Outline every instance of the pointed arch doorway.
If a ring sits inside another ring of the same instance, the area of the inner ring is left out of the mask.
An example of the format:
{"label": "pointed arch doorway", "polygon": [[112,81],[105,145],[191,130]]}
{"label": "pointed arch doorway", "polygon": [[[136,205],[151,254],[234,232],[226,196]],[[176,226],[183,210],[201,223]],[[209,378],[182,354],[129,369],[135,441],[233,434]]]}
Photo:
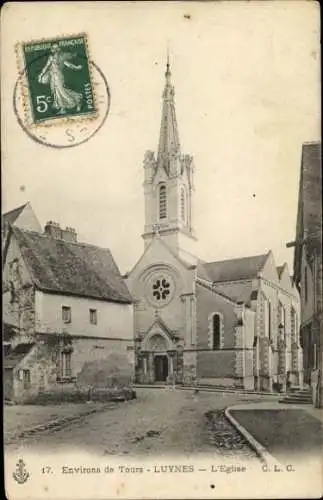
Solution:
{"label": "pointed arch doorway", "polygon": [[169,374],[169,361],[167,353],[168,346],[168,342],[163,333],[159,332],[155,332],[149,339],[149,348],[152,353],[153,359],[153,374],[155,382],[166,382]]}
{"label": "pointed arch doorway", "polygon": [[141,383],[158,384],[168,384],[181,383],[183,376],[183,353],[178,351],[179,349],[172,339],[171,334],[167,331],[165,326],[160,321],[156,321],[147,333],[140,346],[140,351],[138,354],[137,382]]}

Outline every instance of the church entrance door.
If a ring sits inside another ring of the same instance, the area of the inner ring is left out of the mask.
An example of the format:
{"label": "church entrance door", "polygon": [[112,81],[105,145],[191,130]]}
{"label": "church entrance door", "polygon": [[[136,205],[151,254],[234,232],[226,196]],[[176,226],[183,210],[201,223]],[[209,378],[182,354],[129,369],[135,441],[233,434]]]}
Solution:
{"label": "church entrance door", "polygon": [[155,381],[158,382],[162,381],[166,381],[168,376],[168,359],[167,355],[157,355],[154,357],[155,375]]}

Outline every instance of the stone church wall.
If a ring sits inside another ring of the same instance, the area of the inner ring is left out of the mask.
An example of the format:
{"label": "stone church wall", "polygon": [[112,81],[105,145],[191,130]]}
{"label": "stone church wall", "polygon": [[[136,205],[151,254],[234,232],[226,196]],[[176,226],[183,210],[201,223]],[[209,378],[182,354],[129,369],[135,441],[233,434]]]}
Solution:
{"label": "stone church wall", "polygon": [[[234,349],[235,343],[235,332],[236,316],[233,303],[221,298],[210,290],[199,285],[196,286],[197,303],[197,378],[200,383],[212,383],[222,385],[233,385],[235,374],[235,362],[236,358]],[[222,319],[221,350],[212,350],[212,330],[210,326],[213,313],[219,313]]]}
{"label": "stone church wall", "polygon": [[[132,276],[128,277],[127,284],[135,300],[135,337],[143,337],[149,330],[158,316],[167,327],[184,341],[186,346],[191,345],[193,338],[187,338],[187,334],[189,330],[186,326],[186,320],[193,322],[192,316],[193,312],[193,304],[188,308],[193,292],[194,270],[189,269],[177,269],[178,263],[173,255],[170,255],[168,251],[158,238],[151,247],[145,257],[155,263],[153,266],[142,263],[143,267],[136,269],[136,273]],[[174,289],[174,293],[171,300],[161,307],[152,297],[153,287],[154,283],[160,276],[165,277]]]}
{"label": "stone church wall", "polygon": [[[289,291],[283,288],[284,283],[270,281],[263,277],[260,281],[260,297],[259,306],[257,311],[259,326],[260,343],[261,347],[260,352],[260,367],[259,374],[261,387],[265,390],[284,390],[293,372],[292,382],[300,380],[301,365],[292,367],[292,357],[298,354],[298,350],[299,335],[298,331],[299,319],[299,299],[296,293],[290,285]],[[295,326],[296,332],[292,332],[292,307],[295,311],[297,317]],[[271,304],[271,334],[269,339],[269,329],[268,300]],[[284,324],[282,335],[279,326]],[[293,336],[297,338],[297,343],[293,343]],[[280,312],[280,304],[285,313]]]}
{"label": "stone church wall", "polygon": [[197,351],[197,378],[199,379],[206,378],[210,379],[215,378],[217,379],[222,378],[233,378],[234,374],[235,366],[235,350],[228,350],[224,351],[218,350],[220,351]]}
{"label": "stone church wall", "polygon": [[183,383],[186,384],[190,384],[195,382],[198,377],[197,372],[197,353],[193,351],[186,351],[188,352],[183,352]]}
{"label": "stone church wall", "polygon": [[222,348],[234,348],[235,344],[235,331],[236,315],[234,309],[234,304],[220,298],[213,292],[197,284],[196,290],[197,302],[197,349],[208,349],[211,347],[210,332],[210,322],[213,313],[218,313],[222,316],[223,322],[223,335],[221,340]]}
{"label": "stone church wall", "polygon": [[244,353],[245,361],[244,359],[245,367],[244,372],[243,385],[245,389],[254,390],[255,388],[255,381],[253,373],[253,350],[245,350]]}

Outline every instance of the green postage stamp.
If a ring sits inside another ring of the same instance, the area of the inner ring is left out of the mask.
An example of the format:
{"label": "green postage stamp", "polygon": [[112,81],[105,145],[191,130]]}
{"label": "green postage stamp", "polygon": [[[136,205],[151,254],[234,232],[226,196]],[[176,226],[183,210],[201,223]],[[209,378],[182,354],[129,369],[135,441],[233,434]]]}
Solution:
{"label": "green postage stamp", "polygon": [[94,91],[91,75],[91,64],[88,57],[87,40],[85,33],[74,36],[22,43],[17,47],[19,55],[20,67],[20,73],[24,78],[25,110],[28,116],[29,123],[35,125],[63,118],[68,119],[91,117],[96,115],[96,107]]}

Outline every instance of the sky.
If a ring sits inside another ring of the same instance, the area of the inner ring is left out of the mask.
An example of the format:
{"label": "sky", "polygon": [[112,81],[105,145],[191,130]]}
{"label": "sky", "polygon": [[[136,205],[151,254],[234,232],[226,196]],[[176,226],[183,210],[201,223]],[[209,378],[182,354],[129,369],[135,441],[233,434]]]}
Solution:
{"label": "sky", "polygon": [[[144,225],[143,160],[146,149],[156,150],[158,143],[167,46],[169,50],[178,124],[182,152],[194,155],[195,166],[195,231],[199,241],[197,249],[200,257],[212,261],[260,254],[272,249],[277,265],[286,261],[292,268],[293,250],[286,248],[286,242],[294,240],[302,143],[318,140],[320,135],[319,3],[305,1],[255,2],[151,2],[46,3],[7,4],[2,13],[2,213],[29,201],[43,226],[49,219],[76,228],[79,240],[111,249],[122,272],[131,269],[143,252],[142,234]],[[108,82],[111,95],[110,113],[103,127],[89,142],[67,150],[49,148],[32,141],[19,126],[13,111],[12,96],[17,74],[15,43],[76,34],[87,32],[91,58],[101,68]]]}

